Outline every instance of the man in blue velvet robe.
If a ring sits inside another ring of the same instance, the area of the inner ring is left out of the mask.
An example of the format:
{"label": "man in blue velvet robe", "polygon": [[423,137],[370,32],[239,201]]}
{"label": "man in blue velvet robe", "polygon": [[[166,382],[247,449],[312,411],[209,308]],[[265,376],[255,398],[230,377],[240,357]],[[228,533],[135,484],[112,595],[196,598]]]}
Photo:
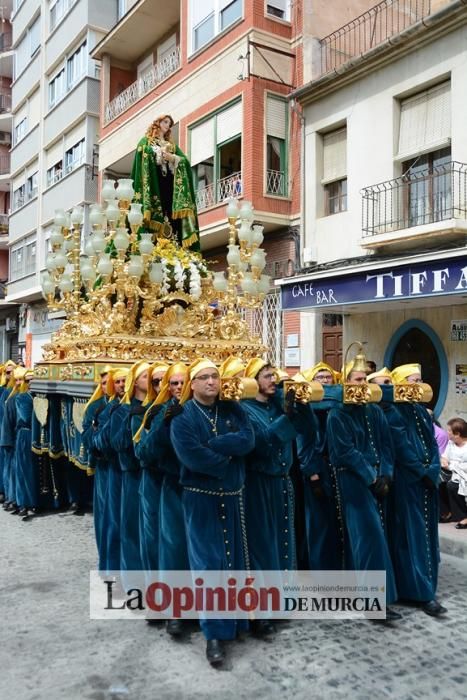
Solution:
{"label": "man in blue velvet robe", "polygon": [[[286,416],[277,395],[276,374],[273,367],[263,359],[254,358],[246,365],[245,376],[256,379],[259,389],[256,399],[247,399],[242,403],[251,421],[255,436],[255,448],[246,458],[246,480],[245,487],[246,517],[251,565],[253,570],[280,571],[296,569],[295,533],[294,528],[294,489],[289,473],[293,460],[293,440],[298,435],[292,416]],[[264,635],[274,633],[274,627],[269,620],[256,620],[253,627],[256,634]]]}
{"label": "man in blue velvet robe", "polygon": [[7,499],[6,504],[6,509],[13,514],[20,514],[20,507],[16,500],[16,467],[14,455],[16,436],[15,432],[16,420],[16,408],[15,397],[19,392],[19,388],[24,376],[25,368],[19,366],[14,368],[12,375],[9,382],[9,391],[5,396],[3,420],[1,425],[0,436],[0,447],[2,451],[4,462],[4,476],[6,495]]}
{"label": "man in blue velvet robe", "polygon": [[125,571],[139,571],[143,569],[140,551],[139,528],[139,520],[140,502],[138,493],[141,474],[140,466],[135,454],[131,424],[132,414],[139,413],[146,395],[148,386],[148,371],[151,365],[144,361],[139,361],[131,367],[126,379],[125,394],[119,406],[113,413],[110,420],[110,445],[117,455],[122,475],[121,494],[120,529],[121,542],[120,567],[125,588],[131,587],[131,582]]}
{"label": "man in blue velvet robe", "polygon": [[[425,406],[418,403],[405,403],[395,402],[385,404],[385,415],[391,429],[396,452],[394,486],[389,503],[388,519],[391,548],[398,591],[400,599],[419,603],[427,614],[438,617],[448,611],[436,599],[439,559],[438,521],[439,515],[438,487],[440,472],[440,459],[431,418]],[[421,367],[416,364],[408,364],[393,369],[392,380],[394,384],[421,382]]]}
{"label": "man in blue velvet robe", "polygon": [[[337,496],[345,528],[344,554],[347,569],[361,571],[386,570],[386,620],[401,619],[400,614],[388,607],[397,597],[393,567],[385,534],[384,513],[384,501],[393,472],[393,462],[394,458],[389,428],[382,411],[377,405],[369,403],[353,404],[342,403],[329,411],[327,424],[329,455],[331,464],[336,473]],[[343,371],[342,382],[353,385],[367,383],[364,364],[360,367],[357,359],[348,363]]]}
{"label": "man in blue velvet robe", "polygon": [[38,457],[32,451],[32,432],[31,428],[32,422],[33,400],[29,390],[29,383],[33,377],[33,371],[28,369],[24,371],[24,376],[19,392],[14,396],[16,421],[15,428],[15,441],[14,460],[16,476],[16,502],[20,508],[19,515],[23,516],[23,521],[29,520],[31,515],[36,512],[39,505],[39,468]]}
{"label": "man in blue velvet robe", "polygon": [[161,383],[169,365],[163,362],[156,362],[150,367],[149,374],[148,390],[143,405],[145,411],[144,416],[133,414],[131,422],[135,454],[140,464],[141,474],[139,489],[140,506],[139,531],[141,560],[145,571],[157,571],[159,567],[160,498],[163,474],[159,467],[159,462],[157,454],[149,444],[149,434],[155,414],[160,411],[160,407],[154,407],[154,402],[160,392]]}
{"label": "man in blue velvet robe", "polygon": [[[173,449],[170,437],[170,422],[177,413],[183,385],[189,368],[183,363],[175,363],[169,367],[164,376],[160,391],[154,403],[154,408],[160,408],[143,438],[144,445],[137,451],[146,463],[157,463],[158,468],[163,475],[160,491],[159,512],[159,546],[158,567],[160,571],[181,570],[189,570],[190,566],[189,562],[182,499],[183,490],[180,484],[180,463]],[[167,621],[167,632],[172,636],[180,636],[183,632],[183,622],[179,618]]]}
{"label": "man in blue velvet robe", "polygon": [[106,542],[102,544],[103,560],[100,564],[101,570],[105,572],[120,570],[121,558],[121,538],[120,534],[122,474],[117,454],[111,445],[111,415],[116,411],[125,392],[125,384],[128,370],[124,368],[116,368],[109,371],[107,379],[106,392],[109,400],[102,412],[96,411],[93,419],[90,450],[104,462],[108,471],[107,496],[101,525],[102,531],[102,537]]}
{"label": "man in blue velvet robe", "polygon": [[[14,502],[14,498],[10,500],[8,494],[9,480],[10,476],[9,471],[10,464],[9,457],[9,448],[0,446],[0,470],[1,474],[0,479],[2,487],[1,492],[2,497],[0,500],[3,504],[4,510],[16,510],[16,505]],[[2,375],[2,383],[0,397],[0,435],[2,427],[5,411],[5,403],[13,387],[14,380],[13,377],[13,371],[16,366],[12,360],[8,360],[5,364]]]}
{"label": "man in blue velvet robe", "polygon": [[99,571],[105,571],[107,556],[107,534],[104,529],[104,516],[106,505],[108,489],[108,479],[109,473],[107,463],[93,448],[92,439],[94,429],[93,425],[94,419],[102,413],[109,400],[106,391],[109,367],[105,366],[99,371],[99,382],[93,394],[87,403],[83,418],[83,426],[81,440],[87,454],[89,468],[94,470],[93,511],[96,544],[98,553],[98,563]]}
{"label": "man in blue velvet robe", "polygon": [[[249,569],[249,562],[244,514],[243,491],[245,476],[245,466],[244,457],[254,448],[254,432],[244,408],[235,402],[219,401],[220,377],[215,364],[206,358],[192,364],[181,396],[182,412],[174,417],[171,424],[171,438],[174,449],[181,464],[180,482],[183,488],[183,506],[188,542],[188,553],[191,569],[195,571],[212,570],[223,571]],[[200,625],[207,641],[206,653],[208,661],[214,665],[222,663],[225,657],[222,640],[234,639],[238,630],[247,629],[247,620],[223,619],[205,619],[201,616]]]}
{"label": "man in blue velvet robe", "polygon": [[[328,434],[326,428],[329,410],[336,405],[336,399],[325,391],[324,400],[314,403],[310,412],[310,430],[297,437],[297,449],[304,485],[305,517],[307,538],[308,562],[310,570],[338,570],[343,568],[343,524],[336,497],[335,475],[329,464]],[[301,372],[306,381],[317,381],[325,387],[335,385],[338,379],[337,372],[324,362],[320,362],[308,370]]]}

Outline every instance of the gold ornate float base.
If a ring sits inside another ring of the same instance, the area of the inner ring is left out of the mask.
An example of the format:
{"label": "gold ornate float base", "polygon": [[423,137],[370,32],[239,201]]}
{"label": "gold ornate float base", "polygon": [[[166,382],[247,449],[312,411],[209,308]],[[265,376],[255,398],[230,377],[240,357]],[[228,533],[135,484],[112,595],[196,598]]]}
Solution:
{"label": "gold ornate float base", "polygon": [[130,365],[139,360],[143,359],[153,362],[157,360],[166,361],[170,363],[178,361],[189,363],[200,357],[207,357],[219,364],[230,355],[234,354],[246,361],[255,356],[264,355],[266,349],[257,338],[237,340],[207,339],[199,338],[123,336],[99,336],[97,337],[78,337],[73,340],[57,340],[43,346],[43,361],[35,365],[35,378],[45,380],[68,380],[95,381],[103,364]]}

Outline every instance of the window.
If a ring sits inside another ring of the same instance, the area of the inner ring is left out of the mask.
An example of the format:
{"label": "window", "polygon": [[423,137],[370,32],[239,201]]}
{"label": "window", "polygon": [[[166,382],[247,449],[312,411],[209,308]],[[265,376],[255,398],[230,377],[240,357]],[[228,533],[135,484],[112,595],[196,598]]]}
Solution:
{"label": "window", "polygon": [[51,186],[62,178],[63,172],[63,161],[61,160],[47,170],[47,186]]}
{"label": "window", "polygon": [[197,204],[200,209],[220,203],[233,196],[239,196],[242,192],[241,167],[241,156],[242,148],[241,137],[243,113],[242,108],[242,102],[238,101],[190,129],[190,153],[195,185],[197,189]]}
{"label": "window", "polygon": [[69,89],[86,73],[88,56],[87,51],[87,42],[84,42],[80,47],[67,61],[67,88]]}
{"label": "window", "polygon": [[17,209],[24,205],[25,201],[25,185],[23,184],[13,192],[13,210]]}
{"label": "window", "polygon": [[117,0],[117,21],[119,21],[126,13],[126,0]]}
{"label": "window", "polygon": [[28,31],[29,39],[30,56],[32,57],[40,45],[40,15],[31,26]]}
{"label": "window", "polygon": [[450,145],[451,127],[451,104],[450,81],[447,81],[421,92],[400,102],[400,113],[399,142],[397,158],[400,162],[406,160],[411,156],[417,156]]}
{"label": "window", "polygon": [[11,251],[10,258],[10,280],[14,280],[19,278],[23,276],[23,247]]}
{"label": "window", "polygon": [[450,148],[444,148],[418,157],[403,164],[403,178],[408,183],[404,190],[405,195],[404,208],[406,213],[405,217],[408,227],[426,224],[447,219],[453,217],[452,206],[452,184],[451,152]]}
{"label": "window", "polygon": [[273,95],[267,95],[266,106],[266,192],[273,195],[286,196],[287,194],[286,167],[287,163],[286,159],[287,125],[287,102],[283,99]]}
{"label": "window", "polygon": [[266,10],[268,15],[284,20],[290,20],[290,0],[267,0],[266,5]]}
{"label": "window", "polygon": [[190,0],[190,21],[192,36],[192,52],[196,51],[205,45],[210,41],[218,34],[226,29],[242,16],[242,0],[204,0],[201,2],[198,0]]}
{"label": "window", "polygon": [[27,127],[27,117],[25,117],[15,126],[14,135],[14,143],[16,144],[26,135]]}
{"label": "window", "polygon": [[84,162],[85,152],[85,139],[83,139],[76,144],[65,152],[65,174],[67,174],[73,170]]}
{"label": "window", "polygon": [[25,274],[33,274],[36,270],[36,241],[32,241],[26,245],[25,256]]}
{"label": "window", "polygon": [[75,4],[76,0],[57,0],[50,9],[50,28],[52,31],[55,27],[68,12],[74,4]]}
{"label": "window", "polygon": [[49,82],[49,107],[53,106],[62,98],[66,91],[65,76],[65,70],[63,67],[60,72]]}
{"label": "window", "polygon": [[342,212],[347,210],[347,170],[346,166],[347,134],[346,128],[341,128],[323,135],[323,176],[321,182],[323,184],[325,193],[325,216]]}
{"label": "window", "polygon": [[27,178],[26,185],[26,202],[37,196],[38,188],[38,172],[34,172],[31,176]]}

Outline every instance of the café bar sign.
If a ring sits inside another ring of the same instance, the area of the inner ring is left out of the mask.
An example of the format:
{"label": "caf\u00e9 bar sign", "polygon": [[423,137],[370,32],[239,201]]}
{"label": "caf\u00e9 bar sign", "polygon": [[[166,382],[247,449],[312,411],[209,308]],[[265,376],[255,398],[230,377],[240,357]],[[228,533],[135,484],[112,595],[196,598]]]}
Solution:
{"label": "caf\u00e9 bar sign", "polygon": [[362,271],[334,277],[296,281],[289,281],[281,287],[282,310],[318,308],[327,308],[335,306],[405,299],[433,297],[454,294],[467,294],[467,257],[464,256],[450,260],[434,261],[390,268]]}

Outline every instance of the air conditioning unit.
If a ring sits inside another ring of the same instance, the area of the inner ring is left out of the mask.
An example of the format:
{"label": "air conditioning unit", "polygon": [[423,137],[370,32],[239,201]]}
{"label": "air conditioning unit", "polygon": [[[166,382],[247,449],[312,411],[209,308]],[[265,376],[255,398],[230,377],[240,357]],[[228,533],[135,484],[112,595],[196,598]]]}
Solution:
{"label": "air conditioning unit", "polygon": [[307,267],[317,262],[317,255],[315,247],[303,247],[303,267]]}
{"label": "air conditioning unit", "polygon": [[0,131],[0,144],[6,144],[10,145],[11,143],[11,134],[8,132]]}
{"label": "air conditioning unit", "polygon": [[13,332],[17,330],[17,320],[15,316],[15,318],[7,317],[5,321],[5,330],[8,332]]}

